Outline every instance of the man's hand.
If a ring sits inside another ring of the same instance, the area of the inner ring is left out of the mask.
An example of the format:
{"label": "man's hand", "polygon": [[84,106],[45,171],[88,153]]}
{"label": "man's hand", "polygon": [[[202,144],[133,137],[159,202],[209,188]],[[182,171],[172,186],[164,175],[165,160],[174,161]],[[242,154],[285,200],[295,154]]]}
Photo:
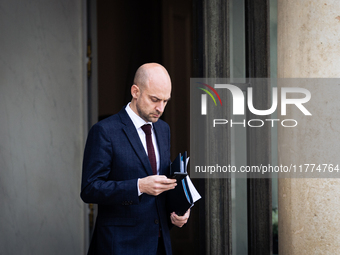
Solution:
{"label": "man's hand", "polygon": [[190,213],[190,209],[188,209],[188,210],[183,216],[179,216],[174,212],[172,212],[170,216],[172,224],[174,224],[176,226],[181,228],[185,223],[186,225],[188,218],[189,220]]}
{"label": "man's hand", "polygon": [[156,196],[167,190],[174,189],[177,184],[176,183],[176,179],[170,179],[168,178],[164,175],[152,175],[147,177],[139,179],[139,188],[140,192],[155,196]]}

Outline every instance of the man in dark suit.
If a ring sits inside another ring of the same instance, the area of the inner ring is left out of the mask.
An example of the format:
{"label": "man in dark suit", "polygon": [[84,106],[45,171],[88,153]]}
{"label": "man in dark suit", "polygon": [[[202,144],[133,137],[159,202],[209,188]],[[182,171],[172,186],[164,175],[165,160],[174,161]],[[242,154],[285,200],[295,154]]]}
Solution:
{"label": "man in dark suit", "polygon": [[157,63],[144,64],[137,70],[131,90],[132,101],[117,114],[95,124],[89,132],[84,154],[81,197],[85,203],[98,203],[98,214],[95,228],[88,254],[102,255],[107,254],[131,255],[172,254],[169,230],[172,224],[181,227],[186,223],[189,216],[190,210],[182,217],[166,210],[166,191],[176,188],[176,180],[167,178],[170,164],[170,128],[164,121],[159,120],[170,98],[171,90],[171,80],[165,68]]}

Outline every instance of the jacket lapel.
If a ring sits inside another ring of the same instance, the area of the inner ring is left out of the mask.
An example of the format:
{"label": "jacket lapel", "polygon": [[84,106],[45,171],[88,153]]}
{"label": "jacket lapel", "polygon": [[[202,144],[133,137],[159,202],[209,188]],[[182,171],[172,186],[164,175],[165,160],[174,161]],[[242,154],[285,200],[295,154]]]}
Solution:
{"label": "jacket lapel", "polygon": [[165,174],[164,172],[166,169],[167,168],[162,165],[166,164],[166,155],[165,157],[166,149],[165,145],[166,147],[167,142],[166,140],[167,134],[164,134],[164,130],[161,127],[158,122],[154,123],[153,124],[153,125],[157,141],[158,148],[160,157],[160,175],[164,175]]}
{"label": "jacket lapel", "polygon": [[150,162],[148,157],[142,144],[140,140],[140,138],[134,125],[132,121],[125,110],[125,106],[118,114],[119,114],[123,124],[125,124],[125,126],[123,129],[127,137],[130,142],[132,147],[136,153],[143,165],[145,170],[148,175],[153,175],[152,170]]}

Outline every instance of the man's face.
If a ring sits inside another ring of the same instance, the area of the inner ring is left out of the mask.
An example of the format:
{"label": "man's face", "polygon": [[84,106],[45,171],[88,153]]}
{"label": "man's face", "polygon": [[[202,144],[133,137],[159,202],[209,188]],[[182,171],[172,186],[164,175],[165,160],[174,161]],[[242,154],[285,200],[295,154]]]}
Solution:
{"label": "man's face", "polygon": [[145,86],[141,89],[139,87],[139,94],[136,103],[136,107],[138,114],[141,118],[147,122],[157,122],[160,117],[163,113],[168,101],[170,100],[171,92],[171,85],[169,81],[165,79],[156,79],[150,82]]}

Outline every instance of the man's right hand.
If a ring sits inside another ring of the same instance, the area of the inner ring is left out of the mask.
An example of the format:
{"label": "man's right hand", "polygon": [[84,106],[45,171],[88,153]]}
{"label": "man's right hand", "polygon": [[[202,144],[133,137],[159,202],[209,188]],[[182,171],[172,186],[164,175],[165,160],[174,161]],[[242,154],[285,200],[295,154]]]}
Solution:
{"label": "man's right hand", "polygon": [[170,179],[168,178],[164,175],[152,175],[147,177],[139,179],[139,189],[141,193],[145,193],[151,195],[156,196],[167,190],[174,189],[177,184],[175,179]]}

